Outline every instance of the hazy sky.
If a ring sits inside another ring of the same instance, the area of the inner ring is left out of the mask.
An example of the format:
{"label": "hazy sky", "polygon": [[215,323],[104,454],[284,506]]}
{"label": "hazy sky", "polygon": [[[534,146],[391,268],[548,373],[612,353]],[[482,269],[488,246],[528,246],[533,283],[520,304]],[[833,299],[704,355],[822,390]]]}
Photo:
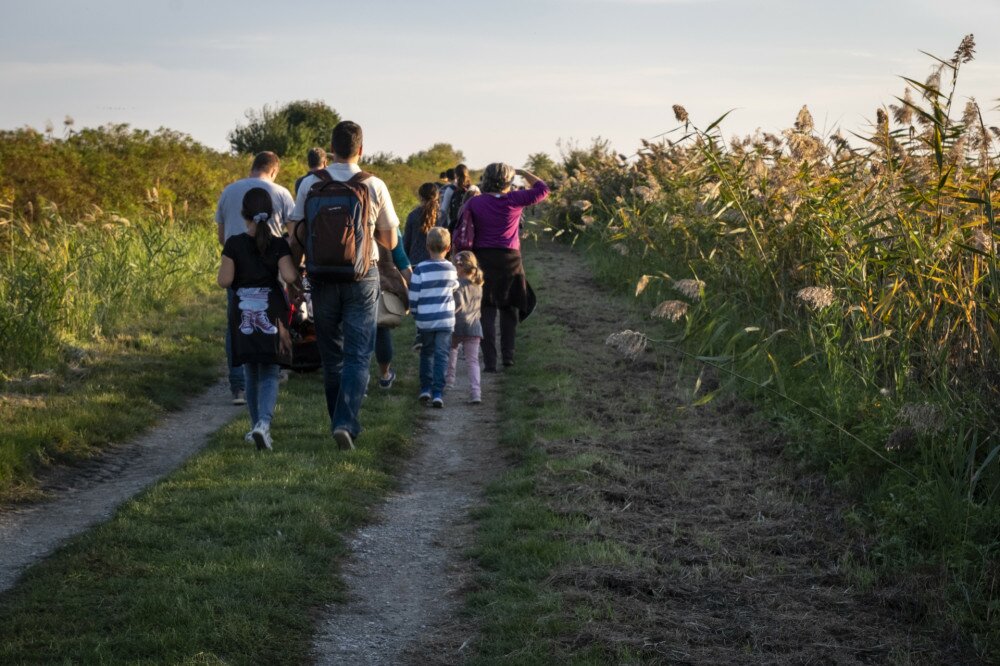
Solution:
{"label": "hazy sky", "polygon": [[531,151],[557,152],[556,141],[607,137],[619,151],[632,153],[641,139],[674,127],[671,103],[685,104],[694,121],[706,125],[731,107],[737,109],[724,126],[728,134],[788,127],[802,104],[809,104],[819,127],[862,130],[880,106],[902,92],[901,74],[923,80],[932,63],[920,50],[949,57],[965,33],[976,33],[978,58],[965,69],[959,94],[976,96],[985,108],[995,107],[1000,96],[1000,0],[543,0],[488,3],[376,0],[279,3],[219,0],[93,1],[0,0],[0,127],[60,125],[67,113],[82,127],[122,121],[143,128],[170,127],[221,150],[247,109],[299,99],[321,99],[365,128],[367,151],[389,150],[402,156],[444,140],[463,150],[473,167],[500,159],[520,165]]}

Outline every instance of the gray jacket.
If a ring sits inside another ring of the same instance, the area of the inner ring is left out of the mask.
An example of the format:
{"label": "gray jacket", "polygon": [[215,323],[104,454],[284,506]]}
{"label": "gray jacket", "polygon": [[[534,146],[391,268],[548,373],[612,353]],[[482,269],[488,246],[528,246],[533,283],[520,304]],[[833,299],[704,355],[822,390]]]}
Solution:
{"label": "gray jacket", "polygon": [[453,336],[472,337],[483,337],[483,332],[481,322],[481,315],[480,311],[482,298],[482,286],[474,284],[467,279],[459,278],[459,287],[454,291],[455,309],[455,326]]}

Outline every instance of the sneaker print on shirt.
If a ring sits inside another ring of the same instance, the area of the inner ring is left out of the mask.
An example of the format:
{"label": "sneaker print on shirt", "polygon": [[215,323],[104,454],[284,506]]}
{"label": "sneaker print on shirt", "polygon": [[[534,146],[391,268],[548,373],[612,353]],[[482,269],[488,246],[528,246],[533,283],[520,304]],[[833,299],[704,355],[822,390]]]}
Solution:
{"label": "sneaker print on shirt", "polygon": [[278,329],[267,317],[268,296],[270,288],[241,288],[236,290],[239,298],[239,308],[241,312],[240,332],[247,335],[251,335],[255,328],[262,333],[269,335],[277,334]]}

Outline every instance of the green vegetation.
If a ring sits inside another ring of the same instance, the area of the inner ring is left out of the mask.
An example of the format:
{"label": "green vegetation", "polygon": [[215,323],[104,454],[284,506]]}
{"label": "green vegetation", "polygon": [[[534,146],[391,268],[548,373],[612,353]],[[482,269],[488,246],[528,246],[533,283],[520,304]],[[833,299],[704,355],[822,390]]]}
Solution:
{"label": "green vegetation", "polygon": [[548,219],[555,232],[588,249],[601,279],[633,294],[665,324],[652,336],[720,369],[722,376],[757,398],[803,454],[827,469],[863,502],[858,518],[879,537],[867,564],[882,573],[918,572],[947,586],[947,616],[965,627],[983,652],[1000,650],[1000,566],[1000,447],[996,427],[1000,338],[995,209],[999,130],[987,127],[975,102],[969,101],[959,119],[953,117],[959,71],[973,59],[972,36],[924,82],[911,80],[897,104],[878,111],[874,129],[853,146],[839,134],[818,137],[807,108],[783,135],[761,134],[725,142],[720,119],[700,130],[681,105],[673,109],[681,126],[658,141],[644,142],[634,159],[612,154],[604,143],[566,153]]}
{"label": "green vegetation", "polygon": [[30,570],[17,588],[5,594],[0,609],[0,663],[118,663],[152,660],[165,663],[297,664],[307,661],[315,624],[315,610],[341,597],[336,563],[345,550],[344,535],[361,524],[392,483],[393,468],[407,449],[418,410],[412,408],[416,372],[406,372],[392,392],[374,391],[366,401],[362,416],[366,429],[354,452],[339,452],[331,439],[320,375],[294,376],[281,392],[273,428],[276,450],[261,455],[242,440],[248,424],[243,417],[218,433],[207,448],[172,476],[123,506],[113,520],[72,541],[66,548]]}
{"label": "green vegetation", "polygon": [[332,129],[341,119],[338,113],[321,101],[300,100],[287,103],[276,110],[266,105],[259,111],[251,110],[246,113],[247,124],[236,128],[230,133],[228,138],[233,151],[238,154],[253,155],[263,151],[272,151],[282,158],[304,160],[306,152],[315,145],[329,150]]}
{"label": "green vegetation", "polygon": [[[596,424],[577,413],[575,396],[583,389],[574,380],[574,368],[581,360],[564,341],[573,337],[574,332],[542,313],[520,332],[517,372],[505,373],[499,395],[500,444],[516,456],[516,465],[487,491],[488,505],[477,513],[477,542],[472,554],[485,574],[469,597],[469,607],[480,624],[481,634],[472,663],[550,664],[557,661],[578,664],[626,663],[633,656],[605,645],[573,646],[569,640],[595,615],[604,612],[583,600],[569,598],[552,584],[552,574],[570,567],[631,563],[634,557],[626,549],[600,539],[584,515],[555,511],[549,495],[554,485],[561,492],[594,478],[591,469],[616,463],[592,453],[555,457],[546,452],[544,443],[571,440]],[[545,276],[543,269],[532,274]]]}

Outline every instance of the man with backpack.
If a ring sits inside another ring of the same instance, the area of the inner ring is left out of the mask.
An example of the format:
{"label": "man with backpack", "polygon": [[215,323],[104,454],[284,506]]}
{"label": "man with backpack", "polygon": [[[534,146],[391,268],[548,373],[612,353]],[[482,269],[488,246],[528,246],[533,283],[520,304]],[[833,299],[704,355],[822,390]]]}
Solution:
{"label": "man with backpack", "polygon": [[333,129],[331,145],[334,163],[307,176],[299,188],[294,209],[289,218],[289,234],[294,259],[305,256],[306,270],[312,289],[313,316],[323,365],[326,399],[334,439],[342,450],[352,449],[361,429],[358,416],[369,378],[369,366],[375,343],[379,283],[377,242],[391,250],[397,243],[399,222],[388,189],[382,180],[361,170],[358,164],[363,151],[362,130],[355,122],[342,121]]}
{"label": "man with backpack", "polygon": [[462,206],[472,197],[480,194],[479,188],[472,184],[469,168],[463,164],[459,164],[454,170],[454,183],[441,192],[441,200],[438,226],[443,226],[453,233],[457,227]]}

